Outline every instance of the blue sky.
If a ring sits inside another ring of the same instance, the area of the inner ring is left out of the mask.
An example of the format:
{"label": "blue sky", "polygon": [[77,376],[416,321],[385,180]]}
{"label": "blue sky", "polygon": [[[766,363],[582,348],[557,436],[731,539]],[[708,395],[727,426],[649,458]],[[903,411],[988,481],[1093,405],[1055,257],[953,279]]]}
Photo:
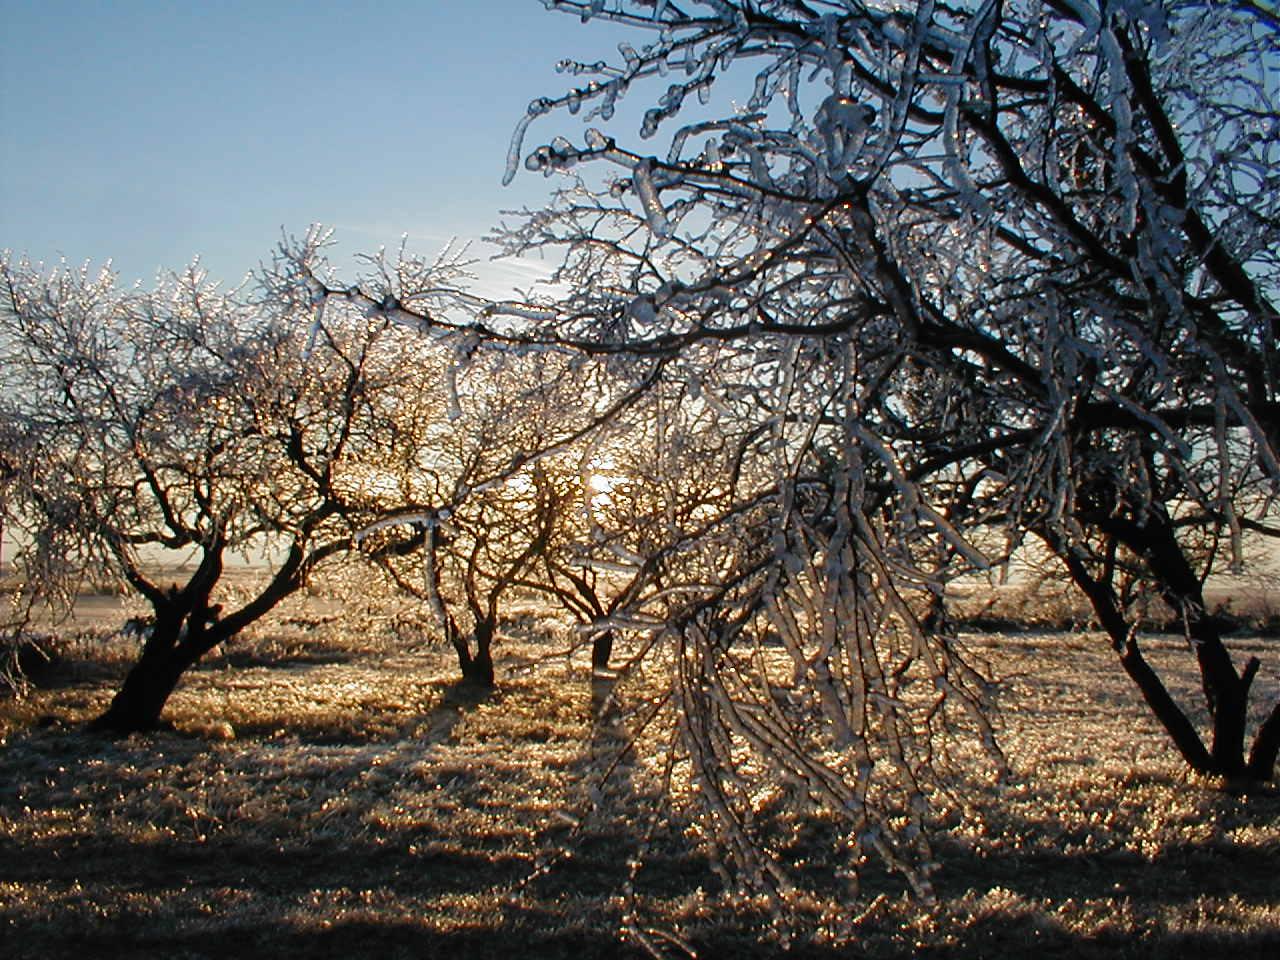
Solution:
{"label": "blue sky", "polygon": [[[434,252],[451,236],[478,236],[497,221],[500,209],[539,204],[552,184],[523,170],[510,187],[500,186],[510,134],[531,98],[563,93],[571,79],[553,71],[558,58],[615,59],[621,28],[545,11],[541,0],[305,0],[162,2],[158,0],[0,0],[0,246],[48,262],[112,261],[124,281],[151,281],[158,269],[180,268],[198,254],[213,278],[233,283],[271,252],[283,228],[301,234],[312,221],[334,226],[344,254],[395,244],[406,233],[414,250]],[[544,118],[531,129],[526,147],[561,133],[581,142],[582,121],[562,114]]]}

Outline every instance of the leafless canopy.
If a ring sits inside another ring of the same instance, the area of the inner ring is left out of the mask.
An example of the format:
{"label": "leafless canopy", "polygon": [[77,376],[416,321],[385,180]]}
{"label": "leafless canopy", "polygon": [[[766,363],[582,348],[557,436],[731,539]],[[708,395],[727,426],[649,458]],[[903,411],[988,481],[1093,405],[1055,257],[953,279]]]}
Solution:
{"label": "leafless canopy", "polygon": [[[523,349],[575,349],[607,358],[610,371],[643,391],[617,471],[633,496],[602,512],[593,561],[628,579],[600,629],[629,631],[672,653],[674,727],[715,838],[746,880],[784,904],[790,890],[782,844],[766,839],[788,809],[822,813],[850,882],[873,853],[929,896],[926,826],[948,757],[963,754],[964,732],[999,762],[974,675],[957,655],[946,599],[954,578],[992,568],[1033,536],[1046,544],[1090,601],[1127,671],[1195,769],[1267,778],[1280,745],[1280,707],[1270,713],[1244,756],[1246,704],[1257,661],[1237,670],[1203,601],[1203,577],[1237,559],[1245,532],[1275,533],[1266,520],[1280,474],[1280,358],[1277,354],[1280,128],[1276,83],[1279,35],[1274,17],[1255,3],[1017,0],[952,4],[803,0],[562,0],[549,8],[619,22],[646,42],[619,44],[619,62],[561,62],[575,85],[559,97],[534,99],[511,140],[508,179],[520,166],[569,179],[547,208],[518,214],[496,234],[511,252],[553,251],[568,296],[481,305],[461,324],[386,289],[356,291],[371,307],[424,330]],[[1144,660],[1130,599],[1134,589],[1154,592],[1178,613],[1203,674],[1213,728],[1207,744]],[[603,126],[637,89],[651,89],[639,139],[670,132],[653,153],[589,125],[581,146],[562,136],[527,150],[535,120],[562,110]],[[319,284],[320,297],[352,296]]]}
{"label": "leafless canopy", "polygon": [[[759,806],[757,769],[794,780],[801,795],[846,822],[852,862],[874,846],[894,865],[906,865],[941,728],[957,707],[986,738],[969,675],[953,655],[945,598],[949,581],[1000,562],[1032,535],[1047,544],[1091,602],[1126,668],[1193,768],[1230,775],[1270,776],[1280,741],[1280,709],[1271,711],[1244,755],[1245,708],[1257,661],[1237,671],[1203,602],[1203,577],[1238,560],[1245,532],[1275,533],[1265,521],[1280,477],[1280,356],[1277,352],[1280,134],[1276,73],[1280,58],[1276,20],[1256,4],[1043,2],[895,3],[693,0],[689,2],[556,2],[556,10],[623,23],[645,37],[613,63],[561,62],[560,69],[585,81],[557,98],[532,101],[512,140],[509,164],[572,179],[547,209],[525,212],[497,234],[512,252],[551,250],[564,255],[557,279],[573,292],[518,335],[612,356],[635,377],[662,368],[656,448],[669,458],[693,437],[714,437],[718,481],[697,494],[708,507],[641,554],[647,563],[697,556],[665,582],[706,592],[648,613],[678,643],[685,742],[722,842],[750,875],[766,878],[777,865],[743,836]],[[1204,742],[1143,659],[1129,598],[1133,582],[1177,610],[1202,671],[1214,729]],[[589,126],[580,147],[563,136],[526,151],[532,120],[561,109],[602,125],[636,88],[657,89],[639,129],[641,141],[670,131],[655,154]],[[494,306],[488,332],[511,338],[503,316],[532,313]],[[792,675],[772,679],[770,652],[785,651]],[[722,86],[739,98],[728,116],[713,105]],[[925,872],[902,867],[923,892]]]}

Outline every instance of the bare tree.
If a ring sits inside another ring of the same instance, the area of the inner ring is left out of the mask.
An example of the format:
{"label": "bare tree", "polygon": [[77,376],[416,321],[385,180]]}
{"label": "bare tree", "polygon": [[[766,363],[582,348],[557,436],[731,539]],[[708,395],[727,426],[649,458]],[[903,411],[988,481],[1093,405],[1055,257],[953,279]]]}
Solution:
{"label": "bare tree", "polygon": [[597,435],[616,420],[637,392],[616,390],[599,366],[562,351],[537,352],[522,356],[487,349],[463,339],[465,357],[452,356],[450,372],[440,378],[435,389],[420,393],[415,411],[400,410],[401,433],[394,452],[394,475],[406,478],[406,486],[392,494],[400,509],[387,521],[362,533],[362,541],[377,551],[377,563],[406,594],[419,598],[431,625],[455,649],[463,681],[482,686],[494,685],[493,645],[504,607],[518,591],[566,596],[555,579],[571,561],[567,533],[582,502],[582,473],[573,466],[584,456],[582,438]]}
{"label": "bare tree", "polygon": [[[570,347],[606,358],[615,375],[663,391],[683,414],[655,427],[662,450],[687,442],[687,419],[706,416],[727,438],[708,462],[725,477],[712,500],[635,553],[639,566],[666,564],[663,590],[639,591],[610,618],[672,651],[674,723],[714,837],[745,878],[785,905],[791,881],[779,846],[760,839],[775,809],[821,810],[851,883],[872,852],[929,896],[928,812],[948,756],[964,761],[963,728],[1000,761],[981,709],[980,683],[959,657],[945,599],[948,582],[1011,556],[1031,537],[1045,542],[1088,598],[1126,670],[1193,769],[1235,777],[1270,778],[1280,742],[1280,705],[1264,716],[1245,755],[1248,692],[1260,665],[1236,666],[1203,599],[1203,582],[1248,530],[1275,534],[1262,518],[1280,479],[1277,380],[1277,24],[1255,4],[998,0],[956,5],[770,0],[562,0],[548,6],[648,34],[645,45],[619,44],[620,63],[563,61],[562,71],[590,79],[559,97],[534,99],[511,140],[508,180],[520,166],[573,179],[544,210],[527,211],[497,234],[513,253],[547,249],[564,258],[556,277],[569,296],[487,305],[464,332],[510,346]],[[1140,624],[1119,589],[1120,571],[1137,589],[1157,592],[1179,615],[1202,675],[1211,726],[1207,742],[1142,655]],[[533,121],[561,108],[607,124],[619,99],[651,83],[660,89],[639,130],[643,139],[672,128],[660,154],[637,150],[592,126],[581,148],[562,136],[526,152],[523,141]],[[383,311],[429,329],[463,332],[464,326],[393,301]],[[726,84],[741,101],[728,114],[710,104]],[[993,529],[1005,532],[1003,548],[980,550]],[[624,540],[605,536],[600,545],[616,555]]]}
{"label": "bare tree", "polygon": [[[563,64],[596,80],[557,99],[534,100],[512,143],[512,173],[530,120],[561,106],[607,120],[617,99],[646,80],[666,75],[666,92],[646,115],[641,136],[652,136],[751,56],[756,62],[751,98],[734,116],[694,118],[672,132],[665,155],[644,156],[591,129],[581,150],[562,137],[527,154],[526,167],[555,173],[598,159],[621,171],[610,192],[577,187],[504,233],[511,249],[568,248],[559,279],[578,291],[542,336],[641,358],[715,356],[697,368],[714,384],[728,355],[784,359],[799,387],[766,413],[842,461],[854,516],[885,516],[884,537],[936,557],[934,581],[988,561],[966,542],[966,531],[1001,526],[1013,551],[1029,534],[1045,541],[1089,600],[1125,668],[1189,764],[1199,771],[1263,779],[1272,775],[1280,742],[1280,705],[1264,715],[1245,751],[1248,693],[1260,664],[1235,665],[1202,593],[1207,575],[1238,560],[1242,532],[1278,533],[1264,518],[1280,474],[1277,342],[1277,33],[1275,20],[1255,5],[1061,2],[883,7],[853,3],[558,3],[557,8],[650,31],[652,42],[613,65]],[[1119,591],[1120,572],[1178,612],[1202,675],[1211,728],[1204,740],[1142,655],[1139,623]],[[939,602],[925,616],[946,619]]]}
{"label": "bare tree", "polygon": [[[0,409],[5,434],[6,508],[22,544],[14,563],[32,596],[68,608],[82,580],[118,582],[150,604],[153,613],[141,655],[95,728],[123,733],[153,727],[183,672],[304,585],[313,567],[352,548],[355,534],[387,508],[367,495],[380,467],[377,454],[395,425],[386,397],[407,395],[420,378],[421,359],[408,339],[389,335],[385,318],[324,313],[282,275],[267,268],[254,289],[220,292],[194,267],[148,292],[118,289],[110,272],[53,270],[4,259],[0,270],[15,308],[0,320],[0,337],[7,387]],[[264,557],[269,573],[247,597],[231,602],[226,585],[227,563],[238,554]],[[316,232],[283,250],[320,262],[325,237]]]}

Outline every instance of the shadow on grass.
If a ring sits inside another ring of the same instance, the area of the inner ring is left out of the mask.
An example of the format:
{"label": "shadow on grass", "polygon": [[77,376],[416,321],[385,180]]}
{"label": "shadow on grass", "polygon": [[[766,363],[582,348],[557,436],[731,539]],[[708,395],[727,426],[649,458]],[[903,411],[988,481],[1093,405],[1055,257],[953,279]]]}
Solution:
{"label": "shadow on grass", "polygon": [[[444,682],[433,680],[424,682],[411,699],[402,702],[371,692],[354,707],[349,703],[324,704],[322,687],[309,688],[306,699],[317,708],[285,718],[277,711],[256,709],[250,698],[243,695],[226,711],[240,740],[272,741],[285,737],[302,744],[314,746],[368,745],[406,743],[422,746],[456,743],[455,729],[468,713],[485,703],[501,700],[501,690],[458,681]],[[343,665],[343,659],[294,665],[294,669],[304,672],[315,666]]]}
{"label": "shadow on grass", "polygon": [[[548,960],[585,960],[589,958],[637,958],[649,955],[619,939],[615,933],[606,930],[554,932],[533,929],[517,920],[501,926],[478,926],[442,930],[433,928],[428,922],[402,919],[352,919],[294,929],[265,926],[231,925],[218,930],[216,937],[160,933],[135,937],[88,934],[79,946],[78,956],[112,960],[163,956],[191,958],[195,960],[273,956],[296,958],[354,958],[375,957],[385,960],[422,960],[432,958],[504,960],[515,957],[544,958]],[[53,955],[23,950],[12,957],[46,960]]]}
{"label": "shadow on grass", "polygon": [[425,744],[438,744],[455,742],[454,731],[467,714],[482,704],[501,699],[499,688],[458,680],[445,685],[443,698],[417,723],[417,740]]}
{"label": "shadow on grass", "polygon": [[[36,690],[60,690],[78,686],[111,683],[123,675],[123,666],[88,658],[80,657],[60,649],[55,645],[41,646],[26,644],[18,651],[17,664],[22,679]],[[0,695],[6,698],[12,697],[12,690],[4,686]]]}
{"label": "shadow on grass", "polygon": [[1122,900],[1141,908],[1193,901],[1199,897],[1234,897],[1244,903],[1268,904],[1276,901],[1275,873],[1276,853],[1274,849],[1209,843],[1168,847],[1153,857],[1123,849],[1094,853],[1057,853],[1037,851],[975,857],[971,852],[957,849],[944,840],[935,844],[935,852],[944,866],[937,883],[941,898],[955,897],[971,889],[1003,888],[1026,900]]}
{"label": "shadow on grass", "polygon": [[377,890],[417,897],[487,893],[520,882],[528,873],[528,857],[515,852],[439,848],[427,843],[422,845],[376,844],[354,840],[324,838],[303,844],[295,837],[274,844],[270,837],[252,839],[225,832],[203,842],[174,839],[134,843],[117,836],[84,836],[14,842],[8,838],[0,839],[0,859],[5,863],[4,880],[11,883],[44,883],[59,887],[103,888],[117,887],[135,894],[163,896],[175,890],[237,888],[254,889],[277,899],[296,900],[315,890]]}
{"label": "shadow on grass", "polygon": [[[404,699],[401,709],[344,706],[301,722],[278,706],[261,739],[283,727],[288,743],[214,744],[191,735],[167,734],[120,744],[46,730],[26,731],[0,750],[0,927],[6,957],[415,957],[640,957],[645,952],[619,940],[620,894],[630,875],[626,863],[658,802],[626,732],[637,715],[610,683],[593,690],[589,731],[584,693],[557,682],[540,687],[479,690],[435,679],[421,683],[423,709]],[[994,829],[1033,841],[1031,850],[1000,849],[981,855],[955,839],[936,843],[944,869],[935,879],[947,903],[933,916],[894,900],[900,880],[866,875],[863,889],[891,891],[886,908],[869,914],[850,947],[793,943],[789,957],[1126,958],[1139,956],[1260,958],[1280,956],[1280,925],[1242,929],[1238,916],[1247,905],[1275,905],[1275,845],[1231,842],[1231,831],[1263,836],[1280,815],[1275,798],[1243,805],[1204,804],[1205,815],[1226,811],[1214,840],[1165,846],[1151,857],[1102,842],[1095,853],[1054,850],[1046,836],[1078,845],[1082,837],[1060,830],[1059,812],[1077,799],[1065,794],[1046,820],[1025,819],[997,798],[984,813]],[[756,939],[768,918],[714,899],[717,880],[675,825],[632,879],[655,926],[678,921],[682,904],[703,904],[693,942],[702,956],[778,956],[777,946]],[[578,726],[548,727],[520,714],[536,701],[540,718],[553,713],[558,695]],[[556,811],[589,812],[582,829],[556,825]],[[611,779],[590,799],[588,780],[608,769]],[[189,803],[218,826],[197,824],[183,812]],[[254,724],[237,724],[237,739],[255,740]],[[487,714],[470,732],[461,729],[475,712]]]}

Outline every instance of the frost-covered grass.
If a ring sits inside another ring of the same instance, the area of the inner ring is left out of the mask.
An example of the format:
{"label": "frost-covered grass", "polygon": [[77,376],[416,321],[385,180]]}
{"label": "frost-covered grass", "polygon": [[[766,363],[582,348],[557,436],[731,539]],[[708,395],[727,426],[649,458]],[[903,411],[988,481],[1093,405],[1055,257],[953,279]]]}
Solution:
{"label": "frost-covered grass", "polygon": [[[641,956],[642,948],[619,933],[627,924],[648,931],[651,944],[676,956],[683,941],[706,955],[773,956],[765,909],[726,897],[691,824],[665,817],[649,832],[659,800],[660,743],[646,740],[613,766],[623,736],[619,722],[594,722],[583,653],[567,659],[530,635],[502,646],[502,689],[484,698],[457,691],[446,651],[391,641],[391,630],[290,632],[263,633],[191,674],[170,702],[174,731],[114,741],[81,734],[76,726],[105,706],[129,652],[81,638],[66,648],[67,659],[27,699],[0,701],[0,939],[5,957],[118,956]],[[1242,797],[1188,776],[1096,638],[1055,633],[974,637],[975,652],[997,670],[1002,738],[1016,775],[1010,784],[944,814],[940,908],[911,903],[893,882],[858,906],[852,946],[829,941],[832,904],[808,903],[814,923],[791,947],[798,956],[1280,956],[1280,800],[1273,791]],[[1263,693],[1279,696],[1280,643],[1261,640],[1247,645],[1264,660]],[[625,712],[638,716],[652,690],[639,682],[623,692]],[[1152,659],[1177,665],[1177,643],[1152,642]],[[1194,676],[1177,666],[1179,693],[1194,694]]]}

